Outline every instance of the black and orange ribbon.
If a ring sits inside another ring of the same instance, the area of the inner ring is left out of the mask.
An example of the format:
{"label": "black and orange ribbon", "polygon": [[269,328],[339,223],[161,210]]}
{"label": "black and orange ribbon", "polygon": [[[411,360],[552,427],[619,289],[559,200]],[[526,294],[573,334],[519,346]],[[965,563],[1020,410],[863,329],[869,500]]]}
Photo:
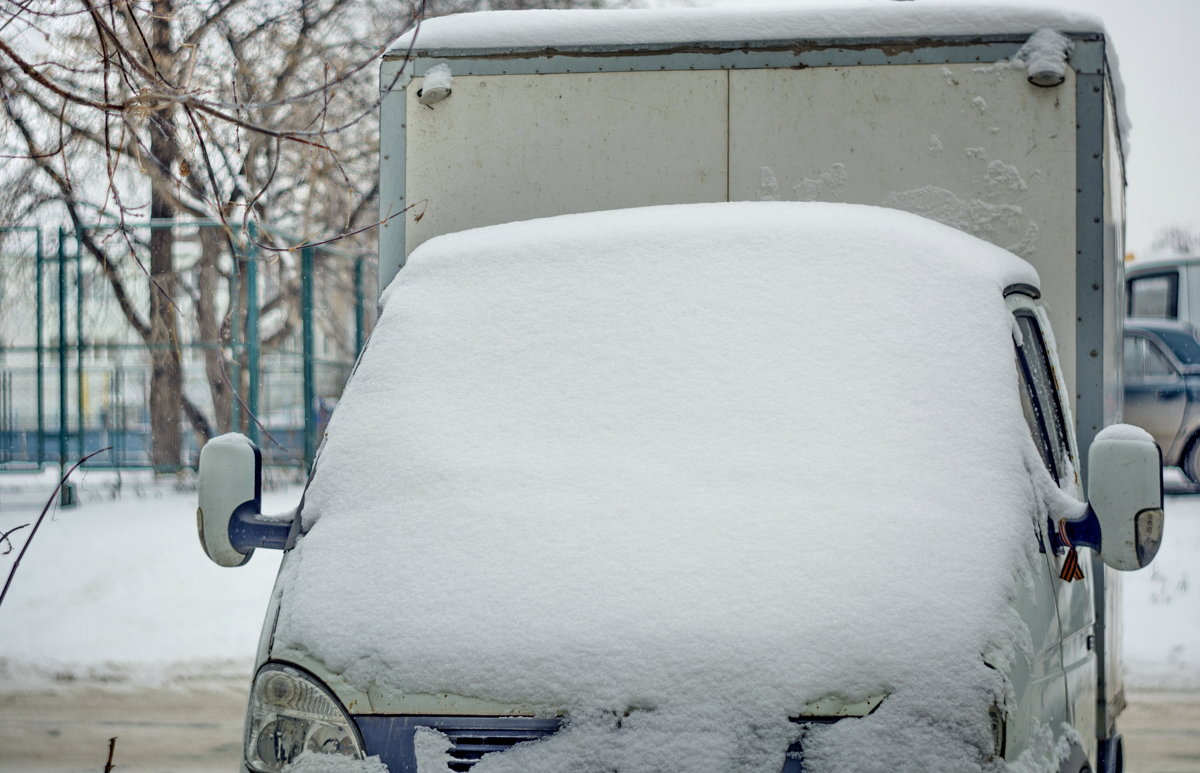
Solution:
{"label": "black and orange ribbon", "polygon": [[1060,579],[1068,583],[1077,580],[1084,580],[1084,574],[1080,566],[1076,548],[1072,544],[1066,532],[1065,525],[1066,519],[1059,519],[1058,530],[1059,536],[1068,549],[1065,561],[1060,572]]}

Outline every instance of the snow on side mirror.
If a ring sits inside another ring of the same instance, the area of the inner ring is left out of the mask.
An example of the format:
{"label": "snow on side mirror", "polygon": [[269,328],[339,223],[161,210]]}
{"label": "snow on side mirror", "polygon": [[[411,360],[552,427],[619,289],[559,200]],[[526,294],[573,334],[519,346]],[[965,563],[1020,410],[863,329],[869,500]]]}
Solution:
{"label": "snow on side mirror", "polygon": [[293,515],[269,518],[261,515],[261,452],[249,438],[237,433],[228,433],[209,440],[201,451],[199,465],[197,525],[201,542],[207,555],[220,566],[232,567],[246,564],[256,547],[286,549],[292,538],[293,526],[296,522]]}
{"label": "snow on side mirror", "polygon": [[1161,451],[1150,435],[1142,429],[1129,425],[1114,425],[1101,430],[1089,449],[1088,489],[1089,509],[1087,520],[1094,518],[1098,521],[1100,542],[1098,547],[1102,560],[1109,566],[1119,570],[1134,570],[1144,567],[1153,560],[1161,543],[1164,525]]}

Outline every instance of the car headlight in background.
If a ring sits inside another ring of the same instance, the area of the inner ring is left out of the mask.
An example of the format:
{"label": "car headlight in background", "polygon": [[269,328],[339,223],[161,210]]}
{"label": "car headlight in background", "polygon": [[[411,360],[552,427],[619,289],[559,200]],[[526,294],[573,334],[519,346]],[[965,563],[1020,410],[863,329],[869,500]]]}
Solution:
{"label": "car headlight in background", "polygon": [[365,755],[355,726],[332,694],[316,680],[298,669],[281,664],[267,664],[260,669],[252,686],[248,711],[244,756],[247,766],[258,773],[278,773],[304,752],[338,754],[360,759]]}

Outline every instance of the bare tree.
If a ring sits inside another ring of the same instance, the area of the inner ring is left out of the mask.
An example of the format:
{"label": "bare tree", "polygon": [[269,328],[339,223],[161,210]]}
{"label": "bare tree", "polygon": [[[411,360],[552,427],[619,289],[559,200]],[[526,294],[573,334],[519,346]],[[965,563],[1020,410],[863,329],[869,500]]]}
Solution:
{"label": "bare tree", "polygon": [[1174,225],[1160,229],[1151,246],[1156,250],[1161,250],[1177,256],[1191,256],[1200,255],[1200,233],[1179,225]]}
{"label": "bare tree", "polygon": [[[324,239],[367,226],[372,219],[376,177],[367,160],[373,151],[374,62],[387,43],[419,18],[422,3],[399,6],[362,0],[280,0],[251,4],[243,0],[118,2],[79,1],[73,8],[53,3],[13,3],[0,16],[0,83],[10,179],[26,181],[26,190],[9,198],[9,210],[64,213],[104,277],[129,329],[150,349],[152,462],[164,468],[179,464],[181,412],[204,436],[225,428],[233,392],[221,350],[206,352],[206,369],[212,392],[212,420],[183,393],[180,316],[185,299],[203,336],[218,340],[234,309],[218,309],[215,291],[241,223],[257,221],[268,263],[277,274],[267,308],[291,306],[299,280],[289,252],[270,252],[309,238]],[[175,227],[154,227],[146,240],[131,228],[147,221],[167,224],[179,216],[216,219],[226,227],[203,235],[194,284],[180,281]],[[284,312],[263,338],[271,342],[289,336],[296,315]],[[129,263],[137,264],[145,290],[132,286]],[[32,165],[34,176],[13,168]]]}
{"label": "bare tree", "polygon": [[[0,142],[4,143],[6,189],[0,197],[0,212],[17,218],[68,219],[130,332],[150,352],[152,461],[161,468],[179,465],[181,415],[203,437],[229,429],[230,409],[246,385],[230,378],[230,335],[245,318],[245,304],[219,303],[221,284],[238,280],[246,265],[229,257],[246,249],[244,225],[254,223],[268,295],[263,301],[263,345],[270,347],[292,338],[298,322],[299,269],[293,249],[299,243],[343,239],[338,246],[355,254],[374,254],[378,137],[377,58],[397,36],[427,16],[470,10],[615,6],[620,0],[342,0],[108,0],[20,0],[0,7]],[[182,339],[190,335],[214,343],[203,352],[211,409],[190,400],[184,389]],[[181,231],[165,225],[179,218],[216,220],[220,229],[200,231],[186,268],[179,264]],[[317,272],[343,283],[347,272],[318,264]]]}

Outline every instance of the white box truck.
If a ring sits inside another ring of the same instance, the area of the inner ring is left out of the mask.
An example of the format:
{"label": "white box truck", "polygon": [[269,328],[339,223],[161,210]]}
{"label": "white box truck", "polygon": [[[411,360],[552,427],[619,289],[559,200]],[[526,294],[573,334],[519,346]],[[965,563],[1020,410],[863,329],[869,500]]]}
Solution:
{"label": "white box truck", "polygon": [[201,541],[217,563],[239,565],[259,546],[288,550],[264,632],[247,721],[246,767],[264,773],[321,750],[397,771],[494,770],[1121,770],[1118,570],[1145,566],[1162,536],[1161,453],[1143,432],[1119,426],[1124,191],[1119,88],[1104,28],[1092,17],[1037,9],[880,3],[820,8],[485,13],[433,20],[399,41],[381,64],[381,318],[330,426],[299,513],[269,520],[258,513],[257,450],[239,435],[208,444],[201,457]]}

